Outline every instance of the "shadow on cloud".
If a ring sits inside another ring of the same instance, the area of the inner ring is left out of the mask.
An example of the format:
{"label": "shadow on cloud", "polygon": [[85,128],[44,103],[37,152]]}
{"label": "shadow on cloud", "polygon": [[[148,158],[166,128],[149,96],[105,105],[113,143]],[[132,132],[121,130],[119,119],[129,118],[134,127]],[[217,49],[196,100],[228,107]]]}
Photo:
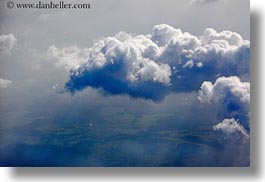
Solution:
{"label": "shadow on cloud", "polygon": [[213,82],[218,78],[224,76],[236,76],[245,81],[249,81],[250,43],[248,40],[244,40],[238,33],[227,31],[218,32],[209,28],[205,30],[201,36],[195,36],[187,32],[183,32],[170,26],[165,24],[154,26],[151,34],[145,35],[134,35],[122,32],[112,37],[106,37],[96,41],[88,51],[87,59],[71,69],[69,79],[65,85],[66,89],[72,93],[82,90],[88,87],[99,89],[103,89],[107,93],[115,95],[120,94],[126,94],[132,97],[137,98],[149,99],[155,101],[159,101],[163,100],[165,96],[173,92],[186,92],[199,91],[201,84],[205,81],[209,81]]}

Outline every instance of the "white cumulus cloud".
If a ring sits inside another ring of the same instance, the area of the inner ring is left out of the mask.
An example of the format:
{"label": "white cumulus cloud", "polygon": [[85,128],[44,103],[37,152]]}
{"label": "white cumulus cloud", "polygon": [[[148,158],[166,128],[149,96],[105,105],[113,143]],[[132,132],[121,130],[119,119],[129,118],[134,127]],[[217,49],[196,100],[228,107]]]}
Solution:
{"label": "white cumulus cloud", "polygon": [[[234,76],[229,77],[221,77],[216,80],[214,84],[210,82],[206,81],[202,83],[198,98],[202,103],[207,103],[212,105],[217,108],[218,115],[218,119],[233,118],[239,123],[248,131],[250,130],[249,125],[249,118],[250,96],[250,82],[242,82],[239,77]],[[225,121],[226,124],[229,124],[228,121]],[[220,126],[222,125],[217,125]]]}
{"label": "white cumulus cloud", "polygon": [[236,102],[239,102],[245,105],[249,105],[250,99],[250,83],[248,82],[242,82],[239,77],[234,76],[230,76],[232,77],[221,77],[216,80],[214,84],[210,82],[206,81],[202,83],[201,89],[199,92],[199,97],[198,97],[201,102],[205,102],[212,103],[216,104],[221,103],[227,99],[232,100]]}
{"label": "white cumulus cloud", "polygon": [[123,32],[111,37],[105,37],[97,40],[91,48],[84,50],[70,48],[70,51],[65,48],[60,50],[54,46],[50,47],[48,52],[59,60],[59,62],[76,69],[70,69],[70,75],[69,80],[66,84],[66,88],[73,92],[83,89],[87,87],[102,88],[106,91],[113,94],[127,94],[133,97],[138,97],[147,98],[155,100],[159,98],[152,98],[157,96],[161,99],[171,92],[191,92],[199,89],[201,84],[206,80],[213,81],[217,78],[223,76],[237,76],[240,78],[249,79],[250,42],[242,38],[237,32],[227,31],[218,32],[209,28],[205,30],[201,36],[196,36],[189,33],[165,24],[154,26],[151,34],[145,35],[134,35]]}
{"label": "white cumulus cloud", "polygon": [[249,134],[248,133],[243,126],[234,119],[235,118],[231,118],[229,119],[225,119],[221,122],[213,126],[213,129],[218,131],[219,130],[225,133],[225,134],[232,135],[236,133],[240,133],[241,134],[248,139],[249,138]]}

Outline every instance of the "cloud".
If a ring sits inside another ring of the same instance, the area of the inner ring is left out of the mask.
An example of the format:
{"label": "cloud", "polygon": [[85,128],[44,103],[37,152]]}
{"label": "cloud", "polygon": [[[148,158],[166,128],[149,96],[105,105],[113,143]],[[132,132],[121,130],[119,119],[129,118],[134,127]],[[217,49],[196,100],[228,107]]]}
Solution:
{"label": "cloud", "polygon": [[248,133],[242,125],[237,122],[234,118],[229,118],[231,119],[225,119],[221,122],[213,126],[213,129],[217,131],[219,130],[223,132],[228,135],[233,135],[238,133],[242,135],[247,139],[249,138],[249,134]]}
{"label": "cloud", "polygon": [[191,4],[197,4],[201,5],[205,4],[217,2],[222,0],[191,0],[190,3]]}
{"label": "cloud", "polygon": [[36,21],[39,22],[44,22],[48,21],[51,16],[51,14],[44,13],[42,14],[41,14],[36,17]]}
{"label": "cloud", "polygon": [[77,68],[80,64],[85,63],[88,53],[88,49],[79,49],[78,47],[74,46],[67,47],[60,49],[53,45],[52,45],[48,48],[47,53],[48,57],[54,59],[55,59],[55,66],[64,68],[67,70],[73,69]]}
{"label": "cloud", "polygon": [[[217,108],[218,114],[218,120],[220,119],[233,118],[240,124],[249,132],[249,118],[250,96],[250,82],[242,82],[239,77],[233,76],[230,77],[221,77],[216,80],[214,84],[210,82],[206,81],[202,83],[198,98],[202,103],[206,103],[211,104]],[[229,121],[225,121],[226,125]]]}
{"label": "cloud", "polygon": [[226,101],[227,96],[229,96],[229,101],[232,100],[239,102],[245,105],[246,104],[248,105],[250,101],[250,86],[249,82],[241,82],[240,78],[239,78],[235,76],[230,76],[232,77],[221,77],[216,80],[214,84],[210,82],[206,81],[202,83],[201,89],[199,93],[199,100],[203,102],[214,103],[216,104],[222,102]]}
{"label": "cloud", "polygon": [[233,165],[234,166],[249,166],[250,164],[250,132],[246,130],[238,120],[234,118],[227,118],[225,119],[213,126],[213,130],[219,135],[218,140],[223,144],[224,148],[225,149],[221,151],[224,161],[230,161]]}
{"label": "cloud", "polygon": [[[154,26],[152,33],[147,35],[133,35],[123,32],[121,32],[112,37],[107,37],[97,40],[89,50],[85,62],[81,61],[84,57],[77,62],[78,56],[73,56],[65,54],[56,54],[59,60],[68,60],[63,62],[72,62],[75,66],[70,71],[70,75],[66,87],[69,91],[74,92],[81,90],[87,87],[99,88],[111,94],[126,94],[135,97],[154,100],[161,100],[168,94],[172,92],[190,92],[198,90],[200,86],[205,80],[212,81],[221,76],[237,76],[244,79],[249,79],[250,44],[248,40],[244,40],[239,34],[229,31],[218,32],[212,29],[206,29],[201,36],[195,36],[187,32],[183,32],[170,26],[165,24]],[[73,54],[78,54],[79,50],[74,50],[78,52]]]}
{"label": "cloud", "polygon": [[4,79],[0,78],[0,88],[6,88],[12,85],[12,81],[7,79]]}
{"label": "cloud", "polygon": [[151,35],[151,40],[159,46],[164,46],[169,42],[172,37],[176,37],[182,34],[182,31],[180,29],[176,29],[166,24],[161,24],[153,27],[152,36]]}
{"label": "cloud", "polygon": [[17,40],[16,39],[14,35],[12,34],[5,35],[3,34],[1,35],[0,36],[0,54],[1,52],[6,53],[10,53],[13,48],[15,45]]}

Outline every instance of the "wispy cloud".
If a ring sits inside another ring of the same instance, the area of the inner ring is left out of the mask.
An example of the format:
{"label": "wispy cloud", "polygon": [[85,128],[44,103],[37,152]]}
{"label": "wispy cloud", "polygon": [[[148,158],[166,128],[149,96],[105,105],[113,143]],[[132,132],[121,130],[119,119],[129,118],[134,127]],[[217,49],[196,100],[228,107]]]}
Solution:
{"label": "wispy cloud", "polygon": [[12,85],[12,81],[7,79],[4,79],[0,78],[0,88],[6,88]]}
{"label": "wispy cloud", "polygon": [[81,49],[75,46],[66,47],[62,48],[61,49],[53,45],[52,45],[48,48],[47,53],[48,57],[54,59],[55,59],[55,66],[60,67],[62,67],[69,71],[71,69],[77,68],[80,64],[85,63],[87,58],[88,53],[88,49]]}
{"label": "wispy cloud", "polygon": [[190,2],[191,6],[193,4],[197,4],[201,5],[206,4],[217,2],[219,1],[219,2],[224,0],[191,0]]}
{"label": "wispy cloud", "polygon": [[2,52],[6,53],[10,53],[10,52],[13,48],[15,45],[17,40],[13,34],[6,34],[8,35],[2,34],[4,35],[0,35],[0,53]]}

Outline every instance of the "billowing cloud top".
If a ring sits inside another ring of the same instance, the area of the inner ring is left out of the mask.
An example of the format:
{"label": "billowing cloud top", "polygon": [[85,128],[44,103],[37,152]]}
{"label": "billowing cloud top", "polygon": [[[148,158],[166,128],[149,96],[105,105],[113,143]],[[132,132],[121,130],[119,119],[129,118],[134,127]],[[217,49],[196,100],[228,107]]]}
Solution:
{"label": "billowing cloud top", "polygon": [[13,48],[16,42],[16,39],[14,35],[12,34],[5,35],[3,34],[4,35],[0,35],[0,53],[3,52],[9,53]]}
{"label": "billowing cloud top", "polygon": [[[198,99],[203,103],[213,104],[218,110],[218,119],[224,119],[231,118],[235,120],[244,127],[244,129],[248,131],[250,130],[249,125],[249,118],[250,96],[250,82],[242,82],[236,75],[231,77],[221,77],[216,80],[214,84],[210,82],[206,81],[202,83],[201,89],[199,93]],[[233,127],[236,125],[227,125],[232,122],[224,120],[220,125],[216,125],[217,128],[224,128],[220,126],[225,126],[225,128],[229,127]],[[230,129],[233,130],[233,128]]]}
{"label": "billowing cloud top", "polygon": [[138,97],[157,101],[162,99],[168,94],[172,92],[188,92],[198,90],[204,80],[213,81],[218,77],[223,76],[237,76],[241,78],[249,78],[249,68],[250,44],[248,40],[244,40],[239,34],[229,31],[218,32],[212,29],[206,29],[201,36],[196,36],[164,24],[154,26],[152,34],[144,35],[133,35],[123,32],[119,33],[113,37],[109,37],[103,38],[95,42],[93,46],[89,49],[86,61],[78,66],[71,69],[69,79],[65,87],[72,92],[84,89],[89,86],[95,88],[100,88],[109,93],[114,94],[127,94],[133,97]]}
{"label": "billowing cloud top", "polygon": [[250,101],[250,86],[249,82],[241,82],[241,81],[238,77],[234,76],[230,77],[219,77],[213,85],[211,82],[206,81],[202,83],[201,89],[199,93],[199,100],[203,102],[213,103],[218,104],[224,104],[221,102],[227,102],[228,98],[228,101],[233,100],[234,102],[241,103],[244,105],[248,106],[248,105]]}
{"label": "billowing cloud top", "polygon": [[213,126],[213,129],[216,130],[220,130],[224,132],[225,134],[229,135],[233,135],[238,133],[242,135],[246,138],[248,139],[249,138],[249,134],[248,133],[242,125],[237,122],[234,118],[229,118],[231,119],[225,119],[221,122]]}

